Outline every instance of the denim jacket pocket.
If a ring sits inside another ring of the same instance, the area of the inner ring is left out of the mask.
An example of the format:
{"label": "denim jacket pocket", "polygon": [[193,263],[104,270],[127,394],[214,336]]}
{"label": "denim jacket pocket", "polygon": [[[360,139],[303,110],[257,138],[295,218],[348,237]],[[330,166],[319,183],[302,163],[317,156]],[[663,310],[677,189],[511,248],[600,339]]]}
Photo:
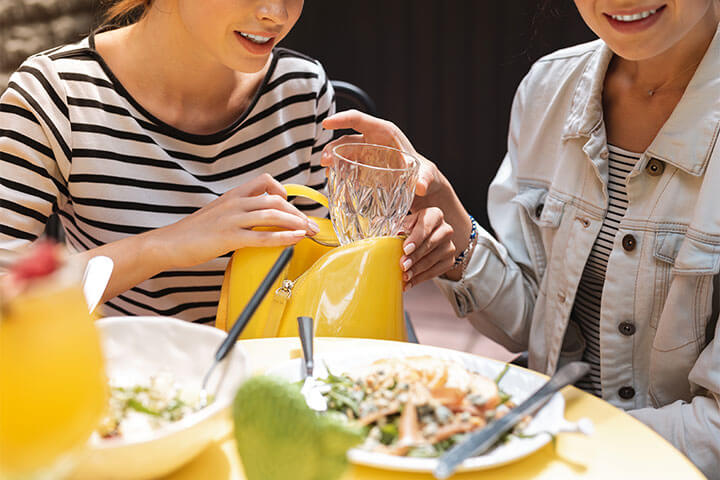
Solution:
{"label": "denim jacket pocket", "polygon": [[564,202],[548,194],[548,190],[545,188],[532,187],[524,190],[515,196],[512,201],[522,206],[526,211],[528,216],[534,223],[540,227],[558,227],[562,216],[564,206]]}
{"label": "denim jacket pocket", "polygon": [[547,188],[530,186],[525,188],[513,197],[512,202],[520,205],[525,214],[522,220],[525,243],[529,249],[538,278],[543,277],[547,264],[547,247],[551,245],[562,219],[565,202],[554,197],[549,193]]}
{"label": "denim jacket pocket", "polygon": [[650,393],[655,406],[659,407],[680,399],[688,401],[692,396],[688,376],[705,344],[707,327],[712,315],[712,304],[713,276],[720,271],[720,247],[701,241],[681,233],[656,233],[654,256],[657,261],[654,304],[650,325],[655,329],[650,358]]}
{"label": "denim jacket pocket", "polygon": [[712,309],[712,279],[720,270],[720,246],[698,240],[683,233],[671,232],[660,232],[656,234],[654,256],[658,260],[655,278],[654,304],[650,325],[657,330],[652,348],[661,351],[668,351],[683,347],[691,343],[697,343],[705,337],[705,331]]}

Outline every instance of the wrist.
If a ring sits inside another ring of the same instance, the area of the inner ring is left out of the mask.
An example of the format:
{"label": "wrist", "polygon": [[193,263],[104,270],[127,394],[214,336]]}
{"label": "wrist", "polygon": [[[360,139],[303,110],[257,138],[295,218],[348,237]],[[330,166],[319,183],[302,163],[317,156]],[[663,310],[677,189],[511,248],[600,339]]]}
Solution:
{"label": "wrist", "polygon": [[468,214],[467,217],[470,227],[469,233],[466,237],[464,249],[459,252],[455,258],[454,263],[450,270],[443,276],[449,280],[458,281],[463,277],[469,261],[477,244],[478,239],[480,232],[480,228],[473,216]]}
{"label": "wrist", "polygon": [[454,229],[453,240],[456,247],[456,256],[466,248],[468,239],[472,226],[469,218],[469,214],[458,197],[452,185],[442,173],[438,170],[435,176],[434,187],[425,198],[425,204],[428,206],[437,206],[443,211],[444,219]]}

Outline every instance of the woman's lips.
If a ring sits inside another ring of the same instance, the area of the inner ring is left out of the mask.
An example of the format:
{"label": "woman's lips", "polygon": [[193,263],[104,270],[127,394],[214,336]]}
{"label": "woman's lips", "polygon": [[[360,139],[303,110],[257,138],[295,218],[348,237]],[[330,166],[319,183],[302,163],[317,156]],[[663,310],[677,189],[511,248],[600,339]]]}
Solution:
{"label": "woman's lips", "polygon": [[[636,33],[647,29],[657,22],[665,9],[665,4],[655,9],[638,10],[630,13],[617,13],[613,12],[612,14],[606,13],[604,15],[612,27],[617,31],[624,33]],[[613,18],[618,16],[623,18],[622,20],[618,18]]]}
{"label": "woman's lips", "polygon": [[263,43],[258,43],[244,36],[238,31],[234,31],[234,33],[239,42],[243,45],[243,47],[251,53],[257,55],[264,55],[270,53],[275,43],[275,38],[271,37],[267,42]]}

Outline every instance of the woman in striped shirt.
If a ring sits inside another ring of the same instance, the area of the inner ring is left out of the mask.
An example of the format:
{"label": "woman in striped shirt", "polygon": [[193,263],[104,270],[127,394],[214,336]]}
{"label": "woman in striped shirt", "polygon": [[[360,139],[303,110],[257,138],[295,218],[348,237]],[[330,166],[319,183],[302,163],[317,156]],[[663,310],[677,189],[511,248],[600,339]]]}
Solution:
{"label": "woman in striped shirt", "polygon": [[[17,249],[37,239],[51,214],[59,214],[70,247],[86,259],[101,254],[112,258],[116,267],[104,297],[108,314],[168,315],[205,324],[214,320],[220,287],[229,252],[247,246],[292,244],[318,230],[303,212],[321,214],[320,205],[288,201],[279,182],[300,183],[321,190],[326,182],[319,155],[332,136],[320,124],[334,109],[332,87],[318,61],[275,45],[288,33],[300,16],[303,0],[232,1],[228,0],[120,0],[108,13],[109,22],[139,15],[139,22],[120,28],[106,27],[82,41],[33,56],[12,76],[7,90],[0,99],[0,248]],[[439,209],[425,209],[410,217],[408,227],[418,233],[418,266],[428,279],[450,266],[455,249],[450,239],[451,230]],[[280,226],[280,232],[252,231],[255,226]]]}
{"label": "woman in striped shirt", "polygon": [[[302,0],[265,1],[121,0],[109,13],[110,22],[140,13],[140,20],[126,27],[105,29],[76,43],[30,57],[13,76],[0,101],[0,248],[17,249],[39,237],[51,213],[58,212],[70,247],[87,258],[103,254],[115,260],[115,270],[106,293],[107,313],[169,315],[201,323],[213,320],[228,252],[247,246],[292,244],[318,228],[306,217],[317,205],[289,203],[279,182],[288,181],[322,189],[326,180],[319,161],[320,152],[332,135],[319,124],[333,109],[333,90],[320,64],[306,56],[274,46],[288,33],[301,14]],[[276,232],[253,232],[252,227],[272,225],[283,229]]]}

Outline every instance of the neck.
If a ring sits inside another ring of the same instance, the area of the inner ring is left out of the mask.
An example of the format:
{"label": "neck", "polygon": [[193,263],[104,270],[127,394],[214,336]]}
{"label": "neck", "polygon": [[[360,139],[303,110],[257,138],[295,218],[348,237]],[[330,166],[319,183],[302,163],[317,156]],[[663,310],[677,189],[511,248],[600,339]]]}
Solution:
{"label": "neck", "polygon": [[163,8],[155,2],[144,18],[126,29],[126,45],[131,57],[142,70],[141,77],[146,85],[168,105],[205,109],[226,106],[231,98],[236,97],[240,93],[245,96],[251,95],[251,86],[255,84],[258,77],[257,73],[251,74],[234,71],[221,63],[200,46],[189,34],[183,24],[175,8]]}
{"label": "neck", "polygon": [[628,60],[616,56],[614,68],[625,73],[635,88],[641,91],[650,93],[659,88],[671,88],[684,89],[689,82],[707,50],[713,38],[718,27],[718,19],[713,15],[708,15],[683,38],[669,49],[654,57],[641,60]]}

